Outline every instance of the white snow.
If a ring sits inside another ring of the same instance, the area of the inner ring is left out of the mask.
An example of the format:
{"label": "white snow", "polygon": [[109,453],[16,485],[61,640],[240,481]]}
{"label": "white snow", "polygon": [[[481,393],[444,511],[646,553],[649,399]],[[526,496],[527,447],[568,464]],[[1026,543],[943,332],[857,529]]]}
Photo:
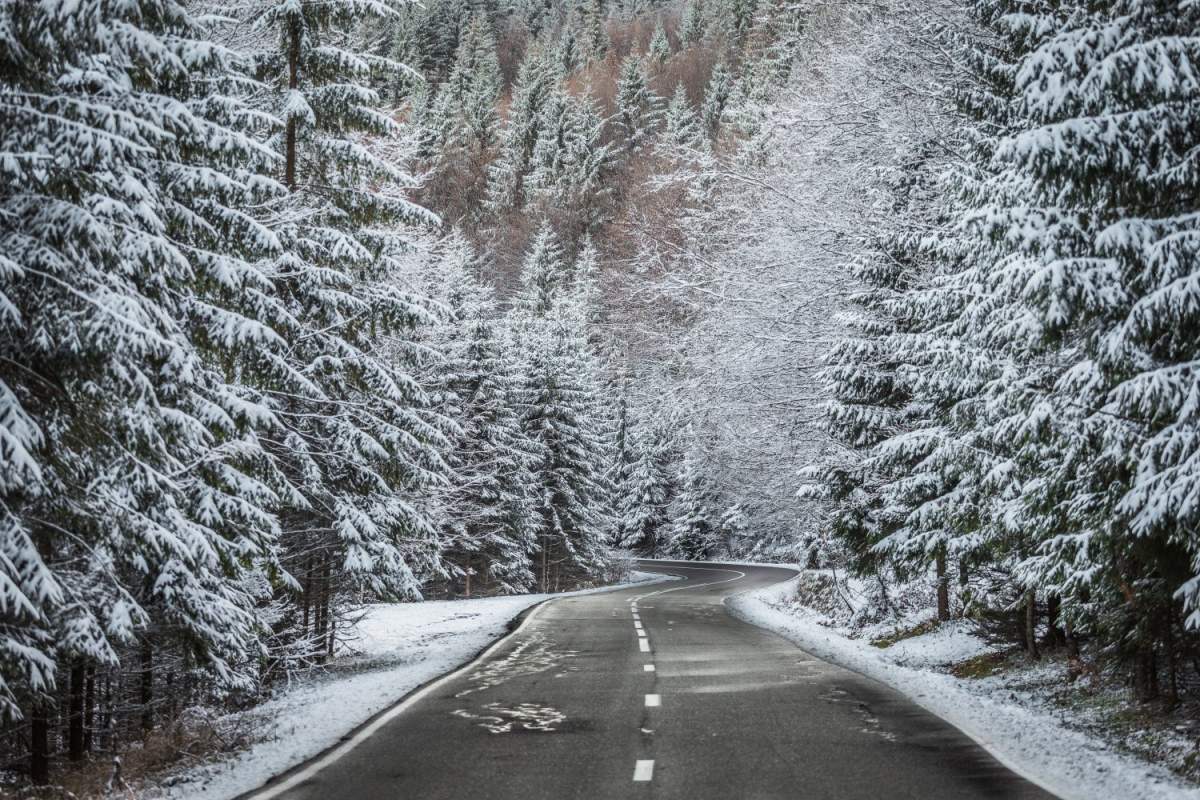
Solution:
{"label": "white snow", "polygon": [[[379,711],[388,708],[417,687],[465,663],[507,631],[509,622],[529,607],[556,597],[623,589],[623,584],[563,594],[532,594],[464,600],[373,605],[366,608],[350,642],[350,652],[342,652],[329,673],[294,684],[272,700],[223,720],[229,729],[254,729],[254,744],[223,761],[201,765],[171,779],[155,793],[145,792],[142,796],[181,800],[185,798],[232,798],[263,785],[268,779],[322,752]],[[629,582],[661,582],[675,578],[634,571]]]}
{"label": "white snow", "polygon": [[970,657],[986,650],[986,646],[959,626],[912,638],[885,649],[848,637],[819,623],[819,614],[807,614],[783,603],[794,594],[800,578],[730,597],[725,604],[738,617],[784,636],[812,655],[840,665],[896,689],[966,733],[1008,767],[1066,800],[1108,798],[1127,800],[1175,800],[1200,797],[1200,790],[1183,782],[1165,768],[1119,752],[1098,739],[1059,723],[1050,710],[1031,708],[996,681],[972,681],[920,668]]}

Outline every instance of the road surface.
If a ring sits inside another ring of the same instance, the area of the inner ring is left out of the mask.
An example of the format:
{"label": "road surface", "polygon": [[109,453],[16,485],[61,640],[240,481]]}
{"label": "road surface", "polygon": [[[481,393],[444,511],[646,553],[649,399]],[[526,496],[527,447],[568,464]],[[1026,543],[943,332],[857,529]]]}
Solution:
{"label": "road surface", "polygon": [[783,568],[645,561],[638,568],[680,576],[680,581],[555,600],[536,609],[519,629],[474,664],[436,683],[365,728],[346,743],[251,795],[258,800],[393,800],[588,800],[654,798],[750,800],[785,798],[1051,798],[1047,793],[1010,772],[961,732],[882,685],[808,655],[780,637],[731,617],[722,603],[728,595],[785,580],[795,573]]}

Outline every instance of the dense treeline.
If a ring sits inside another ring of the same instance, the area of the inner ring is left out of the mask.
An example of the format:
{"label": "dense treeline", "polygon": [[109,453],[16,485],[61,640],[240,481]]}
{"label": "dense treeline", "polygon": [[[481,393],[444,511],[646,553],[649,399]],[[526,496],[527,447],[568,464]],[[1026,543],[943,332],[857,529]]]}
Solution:
{"label": "dense treeline", "polygon": [[719,499],[704,475],[695,437],[670,408],[631,407],[628,375],[604,324],[603,254],[620,246],[617,218],[637,185],[703,202],[661,176],[695,172],[725,137],[739,134],[738,99],[786,79],[792,10],[737,1],[656,9],[600,3],[468,7],[447,1],[417,7],[376,0],[220,3],[83,1],[0,5],[0,711],[5,761],[45,783],[55,759],[118,753],[191,706],[252,703],[277,678],[331,657],[348,607],[362,601],[565,588],[609,579],[612,545],[701,557],[746,532],[741,509]]}
{"label": "dense treeline", "polygon": [[873,233],[874,249],[855,266],[862,285],[859,334],[836,349],[827,371],[835,399],[827,421],[846,456],[813,471],[814,485],[835,500],[834,532],[858,573],[887,579],[934,573],[939,618],[956,612],[976,617],[1038,658],[1039,648],[1061,646],[1077,657],[1081,647],[1127,669],[1137,699],[1176,703],[1196,679],[1200,620],[1200,464],[1198,224],[1197,156],[1200,151],[1200,19],[1194,4],[1169,2],[1051,3],[988,0],[971,4],[974,30],[946,32],[947,46],[967,71],[956,78],[958,117],[950,136],[913,147],[894,181],[893,227]]}

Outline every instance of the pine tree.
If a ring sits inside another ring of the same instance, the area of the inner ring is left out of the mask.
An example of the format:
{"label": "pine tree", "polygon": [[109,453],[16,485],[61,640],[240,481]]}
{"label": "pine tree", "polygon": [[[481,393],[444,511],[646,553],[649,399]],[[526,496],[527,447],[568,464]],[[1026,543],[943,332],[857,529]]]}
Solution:
{"label": "pine tree", "polygon": [[696,45],[704,39],[708,26],[708,22],[702,0],[690,0],[685,9],[680,28],[680,38],[684,46]]}
{"label": "pine tree", "polygon": [[682,84],[678,84],[664,115],[664,128],[662,136],[664,144],[671,149],[677,151],[695,150],[703,146],[705,140],[699,120],[688,99],[686,91]]}
{"label": "pine tree", "polygon": [[650,430],[639,430],[636,445],[636,455],[622,488],[620,514],[622,538],[619,545],[651,557],[657,557],[664,551],[671,521],[669,510],[674,482],[661,444]]}
{"label": "pine tree", "polygon": [[715,137],[720,128],[723,116],[733,91],[733,79],[731,73],[724,63],[718,63],[714,68],[706,89],[701,112],[701,116],[704,126],[710,137]]}
{"label": "pine tree", "polygon": [[616,103],[617,109],[616,124],[621,133],[625,154],[636,154],[646,149],[655,132],[660,116],[658,98],[650,91],[642,61],[631,56],[623,62],[618,78]]}
{"label": "pine tree", "polygon": [[487,206],[494,214],[521,208],[527,202],[525,181],[534,164],[534,150],[540,137],[543,114],[546,104],[556,91],[559,78],[558,72],[539,43],[532,42],[522,62],[514,85],[508,121],[503,134],[501,153],[490,168]]}
{"label": "pine tree", "polygon": [[718,546],[714,504],[711,490],[694,453],[688,452],[678,479],[679,493],[671,505],[668,550],[680,558],[691,560],[704,560],[715,553]]}
{"label": "pine tree", "polygon": [[440,497],[442,535],[440,545],[452,577],[462,581],[464,595],[493,588],[504,593],[526,591],[535,583],[530,561],[536,545],[530,525],[532,510],[526,487],[532,482],[529,468],[532,458],[522,434],[516,408],[517,377],[511,367],[512,355],[503,349],[492,292],[478,282],[474,256],[465,240],[454,234],[442,246],[443,250],[434,279],[441,288],[448,316],[436,331],[435,347],[442,355],[435,380],[448,416],[456,422],[447,459],[452,470],[450,484]]}
{"label": "pine tree", "polygon": [[597,416],[599,389],[597,370],[579,322],[583,315],[565,298],[558,272],[560,264],[549,228],[544,224],[523,269],[521,293],[515,305],[512,326],[512,351],[523,357],[521,400],[523,430],[535,455],[532,486],[538,548],[536,568],[540,588],[545,592],[592,579],[603,571],[607,562],[603,536],[610,526],[610,491],[603,471],[610,458],[602,422]]}
{"label": "pine tree", "polygon": [[671,46],[660,18],[655,28],[648,46],[648,55],[650,62],[656,65],[662,65],[670,58],[671,52]]}
{"label": "pine tree", "polygon": [[[278,189],[255,174],[273,161],[251,135],[256,118],[236,92],[246,81],[234,54],[207,41],[197,21],[178,3],[109,5],[89,2],[0,8],[6,96],[0,165],[0,324],[4,329],[0,392],[3,513],[0,517],[0,716],[18,717],[23,699],[44,710],[61,664],[109,664],[151,624],[169,629],[177,645],[222,688],[252,688],[255,678],[252,660],[261,654],[252,598],[241,583],[257,567],[272,569],[278,525],[272,512],[290,490],[262,444],[279,422],[261,396],[239,383],[239,372],[255,362],[254,350],[277,343],[278,310],[252,260],[278,250],[277,240],[242,209]],[[44,762],[33,777],[45,781]]]}
{"label": "pine tree", "polygon": [[604,122],[589,99],[574,98],[559,89],[547,98],[537,125],[537,138],[531,156],[532,170],[528,178],[530,194],[543,216],[555,215],[570,242],[593,230],[605,220],[613,190],[604,182],[611,165],[611,145],[603,143]]}
{"label": "pine tree", "polygon": [[405,247],[404,226],[437,221],[404,196],[415,183],[387,149],[403,132],[370,85],[380,72],[402,70],[402,66],[363,54],[353,33],[377,13],[383,23],[394,18],[388,7],[351,0],[299,2],[269,0],[252,17],[257,29],[278,33],[279,48],[260,55],[258,71],[273,90],[274,109],[286,121],[283,136],[273,141],[281,154],[283,182],[289,192],[268,220],[284,251],[272,266],[275,287],[299,327],[290,332],[286,356],[275,360],[271,393],[288,425],[272,445],[301,489],[303,501],[287,510],[285,530],[289,567],[298,573],[306,629],[311,608],[316,610],[315,636],[331,643],[330,608],[339,584],[385,597],[417,595],[421,572],[436,570],[436,532],[419,506],[406,500],[415,492],[443,481],[442,437],[424,409],[428,401],[401,346],[428,317],[419,299],[404,292],[394,280]]}

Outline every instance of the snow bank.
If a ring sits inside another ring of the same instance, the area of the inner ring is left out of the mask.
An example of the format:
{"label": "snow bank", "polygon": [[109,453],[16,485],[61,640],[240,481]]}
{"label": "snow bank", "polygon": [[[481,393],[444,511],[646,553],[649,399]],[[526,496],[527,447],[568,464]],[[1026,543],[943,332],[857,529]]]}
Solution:
{"label": "snow bank", "polygon": [[948,626],[945,634],[931,633],[881,649],[861,640],[851,639],[819,623],[816,615],[779,607],[794,594],[800,576],[788,582],[730,597],[725,603],[736,616],[786,637],[809,653],[845,667],[894,688],[965,732],[1011,769],[1066,800],[1108,798],[1127,800],[1178,800],[1182,798],[1200,798],[1200,790],[1190,786],[1164,768],[1118,752],[1096,738],[1065,726],[1052,716],[1050,710],[1032,710],[1017,703],[1010,690],[1001,691],[994,682],[966,680],[917,668],[967,658],[984,651],[987,647],[960,627]]}
{"label": "snow bank", "polygon": [[[227,717],[223,722],[229,730],[253,730],[253,745],[225,760],[190,769],[141,796],[181,800],[185,798],[228,799],[262,786],[268,779],[326,750],[373,715],[389,707],[416,688],[464,664],[507,631],[509,623],[523,611],[547,599],[567,595],[533,594],[479,599],[374,605],[366,608],[347,647],[327,674],[310,677],[283,690],[279,696],[250,710]],[[627,583],[658,582],[675,578],[634,571]],[[618,585],[568,594],[588,594],[622,588]]]}

